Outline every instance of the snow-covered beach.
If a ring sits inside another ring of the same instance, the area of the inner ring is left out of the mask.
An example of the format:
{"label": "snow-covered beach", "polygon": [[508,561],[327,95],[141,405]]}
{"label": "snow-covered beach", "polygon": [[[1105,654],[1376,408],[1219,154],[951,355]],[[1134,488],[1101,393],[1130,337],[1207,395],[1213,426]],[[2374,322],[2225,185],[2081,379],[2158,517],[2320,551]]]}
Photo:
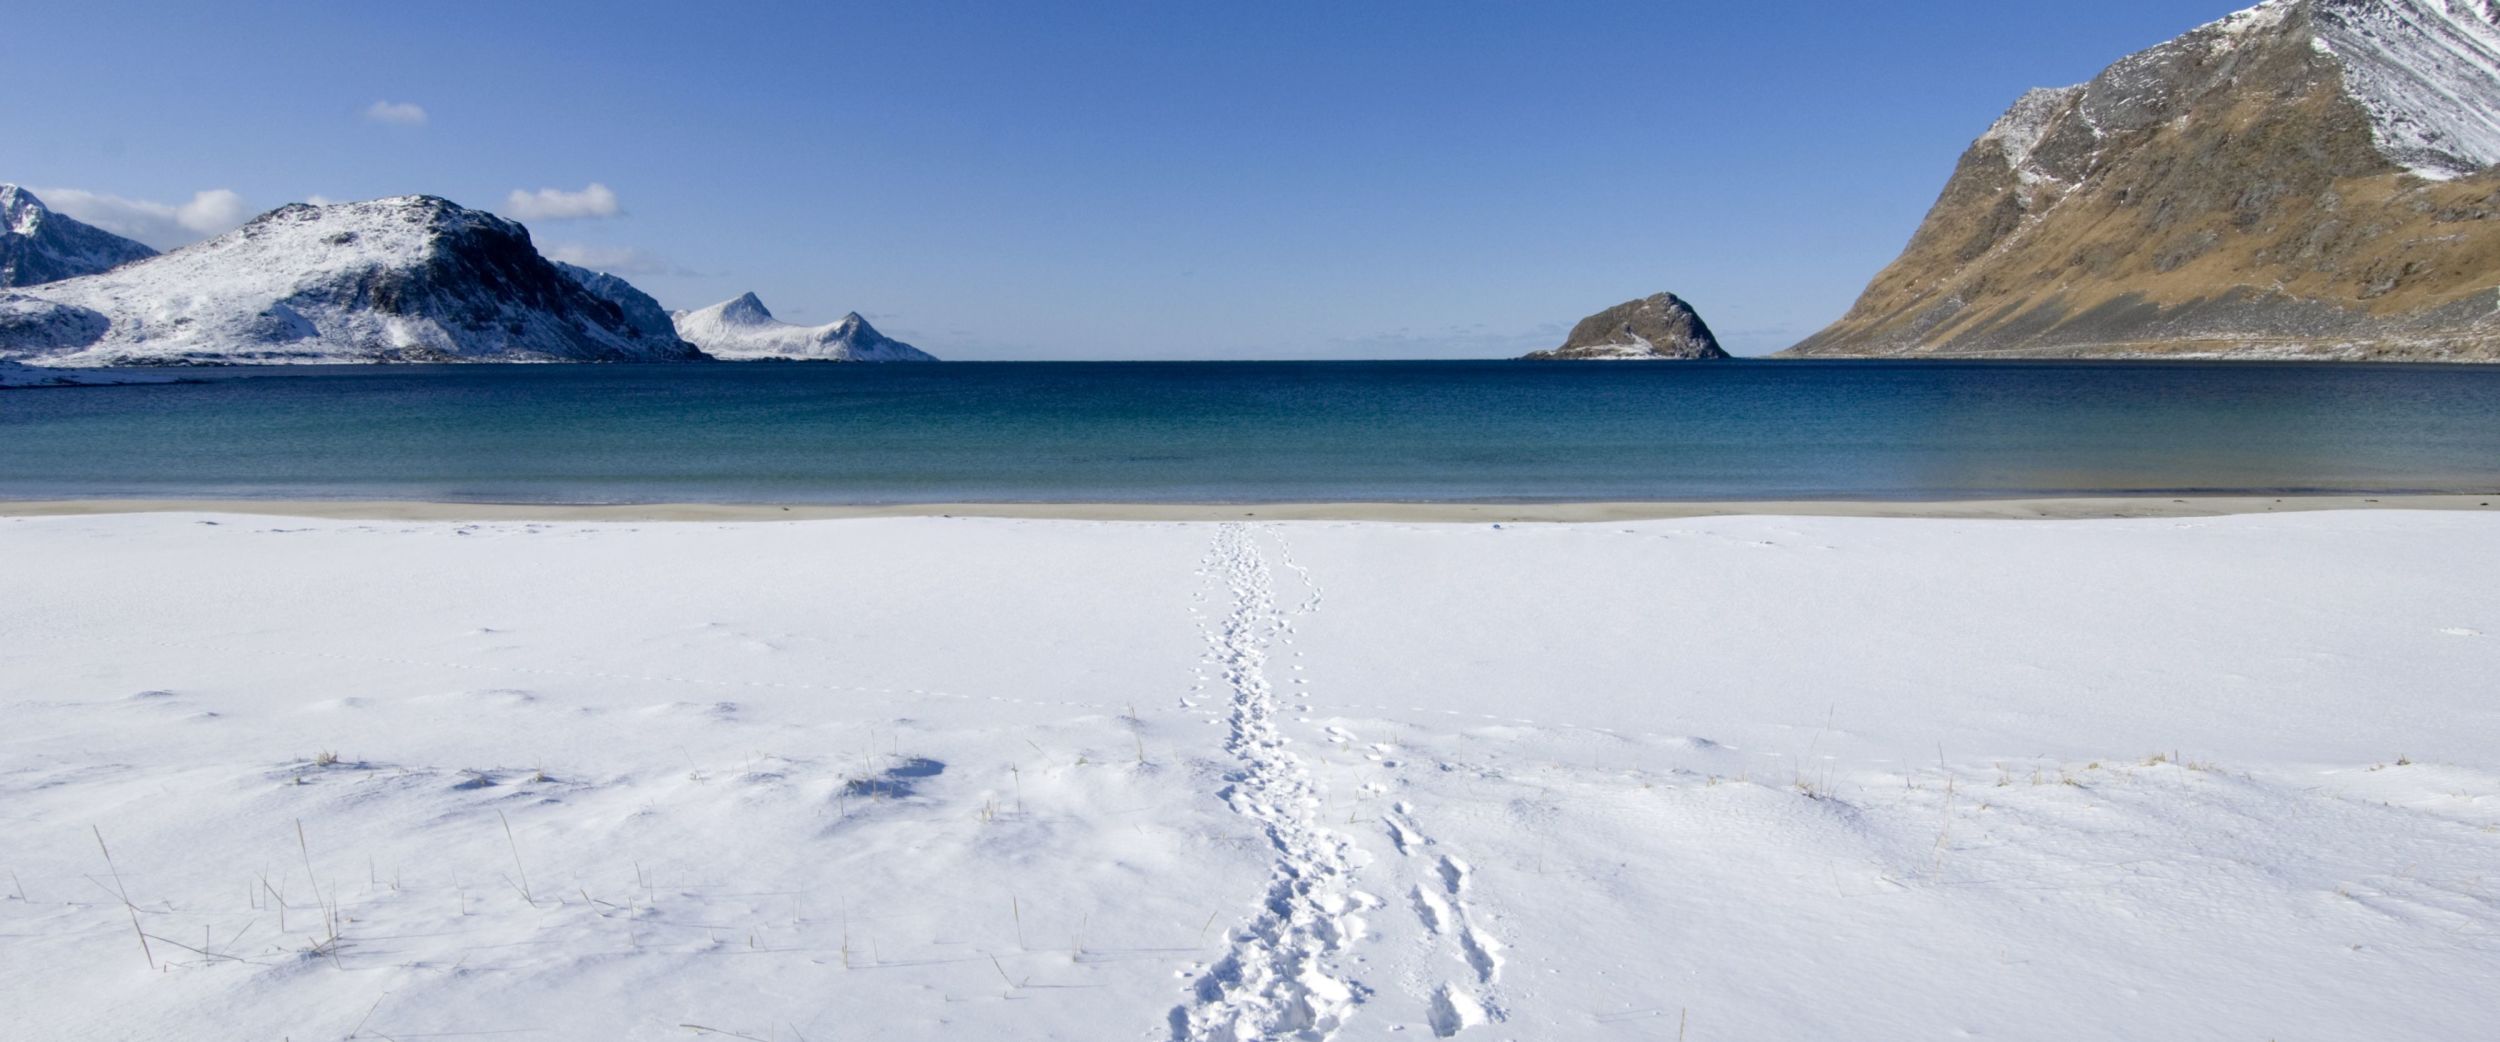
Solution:
{"label": "snow-covered beach", "polygon": [[2464,508],[2068,521],[1741,516],[1549,524],[904,517],[789,522],[311,519],[219,512],[0,517],[0,1022],[29,1038],[1482,1038],[1486,1039],[2477,1038],[2500,1012],[2500,516]]}

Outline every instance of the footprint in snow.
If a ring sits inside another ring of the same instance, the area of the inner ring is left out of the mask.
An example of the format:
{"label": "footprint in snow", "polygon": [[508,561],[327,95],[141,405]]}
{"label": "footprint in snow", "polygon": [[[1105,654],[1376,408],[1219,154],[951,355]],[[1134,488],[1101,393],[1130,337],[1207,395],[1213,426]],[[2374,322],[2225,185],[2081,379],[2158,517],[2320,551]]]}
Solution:
{"label": "footprint in snow", "polygon": [[2479,637],[2483,635],[2481,631],[2470,628],[2457,627],[2459,628],[2448,628],[2438,631],[2443,635],[2466,638]]}
{"label": "footprint in snow", "polygon": [[1447,932],[1453,913],[1447,902],[1438,895],[1419,885],[1411,893],[1419,918],[1430,932],[1437,935]]}
{"label": "footprint in snow", "polygon": [[1429,1013],[1430,1024],[1436,1037],[1452,1037],[1469,1028],[1483,1024],[1488,1018],[1484,1008],[1473,995],[1452,985],[1443,984],[1433,995]]}
{"label": "footprint in snow", "polygon": [[1415,847],[1422,844],[1423,838],[1416,832],[1398,815],[1391,815],[1384,818],[1393,844],[1401,855],[1409,855]]}

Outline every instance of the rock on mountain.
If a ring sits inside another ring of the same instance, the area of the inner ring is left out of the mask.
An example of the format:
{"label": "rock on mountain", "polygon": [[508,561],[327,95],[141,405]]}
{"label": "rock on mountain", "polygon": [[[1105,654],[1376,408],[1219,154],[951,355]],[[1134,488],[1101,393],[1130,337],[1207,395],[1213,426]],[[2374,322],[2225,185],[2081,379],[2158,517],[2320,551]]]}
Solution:
{"label": "rock on mountain", "polygon": [[218,238],[101,273],[0,294],[0,357],[54,365],[469,361],[676,361],[702,358],[691,345],[590,290],[540,255],[522,225],[436,197],[409,196],[365,202],[282,207]]}
{"label": "rock on mountain", "polygon": [[154,249],[51,211],[35,195],[16,185],[0,183],[0,289],[46,283],[105,271],[158,254]]}
{"label": "rock on mountain", "polygon": [[2120,61],[2084,85],[2030,93],[1972,146],[1908,247],[1840,321],[1787,352],[1791,356],[2299,357],[2410,360],[2500,360],[2500,46],[2500,0],[2272,0]]}
{"label": "rock on mountain", "polygon": [[783,360],[885,362],[936,362],[934,357],[907,344],[883,336],[854,311],[835,323],[811,328],[778,321],[752,292],[727,302],[674,315],[677,334],[714,357],[725,360]]}
{"label": "rock on mountain", "polygon": [[647,338],[663,340],[677,337],[671,313],[650,296],[620,277],[555,260],[554,267],[595,296],[616,306],[629,327]]}
{"label": "rock on mountain", "polygon": [[1560,347],[1527,355],[1530,360],[1722,360],[1730,357],[1692,306],[1674,295],[1663,293],[1621,304],[1591,316],[1577,324]]}

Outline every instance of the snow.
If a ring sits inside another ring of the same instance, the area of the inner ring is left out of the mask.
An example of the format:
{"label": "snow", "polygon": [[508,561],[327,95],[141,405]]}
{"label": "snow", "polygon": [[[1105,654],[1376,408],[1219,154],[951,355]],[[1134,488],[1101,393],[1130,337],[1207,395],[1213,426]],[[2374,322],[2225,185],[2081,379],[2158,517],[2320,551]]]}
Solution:
{"label": "snow", "polygon": [[809,327],[778,321],[752,292],[736,298],[698,310],[676,313],[675,324],[678,335],[714,357],[724,360],[799,360],[885,362],[935,361],[933,357],[907,344],[884,337],[855,312],[832,324]]}
{"label": "snow", "polygon": [[2070,110],[2074,101],[2086,88],[2079,85],[2065,88],[2040,88],[2029,91],[1979,139],[1980,143],[1994,143],[1999,146],[2008,164],[2023,176],[2027,183],[2047,178],[2046,174],[2029,164],[2032,153],[2056,124],[2056,120]]}
{"label": "snow", "polygon": [[1977,143],[1997,145],[2026,188],[2064,179],[2032,162],[2034,152],[2070,110],[2098,137],[2114,130],[2139,129],[2172,117],[2180,99],[2168,96],[2155,72],[2178,62],[2228,72],[2233,52],[2273,41],[2305,6],[2310,47],[2333,58],[2342,71],[2345,90],[2370,118],[2379,150],[2404,168],[2426,178],[2443,180],[2474,173],[2500,162],[2500,6],[2489,0],[2270,0],[2197,28],[2179,38],[2120,60],[2086,85],[2028,91]]}
{"label": "snow", "polygon": [[415,1038],[1071,1038],[1889,1039],[2074,1037],[2479,1038],[2499,1014],[2500,924],[2490,869],[2499,853],[2500,516],[2373,511],[2178,520],[2062,522],[1750,518],[1584,525],[1198,524],[921,519],[729,524],[350,523],[195,513],[0,520],[0,788],[11,840],[0,848],[0,1018],[30,1038]]}
{"label": "snow", "polygon": [[2369,113],[2380,150],[2421,177],[2443,180],[2474,173],[2500,162],[2500,19],[2489,0],[2318,0],[2314,16],[2316,44],[2343,65],[2347,91]]}
{"label": "snow", "polygon": [[[464,277],[448,271],[450,242],[472,236],[527,238],[520,226],[431,197],[408,196],[364,202],[284,207],[215,239],[100,274],[28,288],[0,302],[0,352],[48,365],[208,362],[320,363],[476,357],[542,360],[591,349],[619,357],[640,357],[684,350],[676,341],[654,344],[508,300],[486,300],[492,316],[464,313],[458,295],[486,293],[484,288],[439,283]],[[386,287],[411,298],[393,309],[378,306]]]}
{"label": "snow", "polygon": [[14,184],[0,183],[0,287],[38,284],[71,277],[102,272],[155,254],[154,249],[53,212],[34,194]]}

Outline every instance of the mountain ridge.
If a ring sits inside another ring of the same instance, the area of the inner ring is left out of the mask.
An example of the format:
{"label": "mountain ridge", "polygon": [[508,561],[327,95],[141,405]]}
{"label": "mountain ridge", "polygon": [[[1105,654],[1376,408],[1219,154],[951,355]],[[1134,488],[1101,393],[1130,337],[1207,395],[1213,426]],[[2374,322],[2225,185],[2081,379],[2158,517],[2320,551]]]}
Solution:
{"label": "mountain ridge", "polygon": [[47,283],[102,272],[159,254],[154,248],[81,222],[48,208],[35,194],[13,183],[0,183],[0,290]]}
{"label": "mountain ridge", "polygon": [[884,336],[855,311],[834,322],[811,327],[779,321],[753,292],[708,307],[678,312],[672,316],[677,334],[713,357],[727,361],[929,362],[937,358],[910,345]]}
{"label": "mountain ridge", "polygon": [[2500,173],[2500,5],[2488,0],[2269,0],[2122,59],[2083,85],[2029,92],[1971,145],[1910,243],[1840,320],[1782,354],[1786,357],[2229,357],[2500,361]]}
{"label": "mountain ridge", "polygon": [[540,255],[524,226],[435,196],[417,195],[330,205],[292,204],[271,211],[224,235],[104,272],[0,293],[0,358],[50,365],[217,364],[460,361],[689,361],[703,358],[693,346],[595,290]]}

